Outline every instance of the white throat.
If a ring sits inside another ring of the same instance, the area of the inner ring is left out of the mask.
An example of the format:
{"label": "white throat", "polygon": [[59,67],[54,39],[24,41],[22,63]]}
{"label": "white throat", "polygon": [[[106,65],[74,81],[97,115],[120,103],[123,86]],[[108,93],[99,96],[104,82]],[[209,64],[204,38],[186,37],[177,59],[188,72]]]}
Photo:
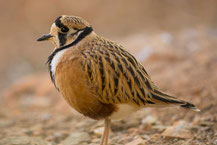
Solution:
{"label": "white throat", "polygon": [[[64,54],[68,49],[67,48],[62,50],[61,50],[56,53],[50,62],[50,69],[52,77],[53,80],[56,87],[57,87],[57,85],[55,81],[55,76],[56,68],[58,65],[61,59]],[[74,41],[76,41],[80,35],[85,31],[83,30],[81,31],[79,31]],[[73,43],[72,41],[71,43]]]}
{"label": "white throat", "polygon": [[62,50],[58,52],[57,53],[53,58],[50,64],[50,66],[51,70],[50,70],[52,74],[53,78],[55,76],[56,68],[62,57],[65,51],[67,51],[67,49],[63,49],[65,50]]}

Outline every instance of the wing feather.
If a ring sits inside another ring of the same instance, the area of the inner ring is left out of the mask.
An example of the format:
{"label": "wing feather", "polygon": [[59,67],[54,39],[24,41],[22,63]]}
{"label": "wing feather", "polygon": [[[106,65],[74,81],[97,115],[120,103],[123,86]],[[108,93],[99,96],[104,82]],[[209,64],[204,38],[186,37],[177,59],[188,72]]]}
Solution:
{"label": "wing feather", "polygon": [[198,110],[195,106],[185,101],[180,100],[172,96],[166,94],[159,90],[157,86],[152,82],[150,77],[142,65],[128,52],[120,45],[118,45],[109,40],[107,40],[101,37],[98,37],[86,45],[88,45],[89,49],[85,49],[83,53],[83,58],[84,62],[82,63],[85,73],[86,71],[87,80],[90,85],[94,87],[95,93],[99,96],[99,100],[103,103],[108,104],[115,104],[126,103],[134,105],[140,107],[148,106],[149,107],[159,106],[178,105],[185,108],[193,110]]}
{"label": "wing feather", "polygon": [[121,46],[116,44],[111,41],[99,38],[96,42],[92,42],[91,49],[88,49],[83,52],[85,60],[83,64],[85,72],[87,73],[88,83],[91,83],[96,89],[96,93],[100,96],[99,98],[101,102],[109,104],[109,103],[113,104],[126,103],[132,103],[138,106],[143,106],[146,104],[148,95],[150,90],[153,90],[153,86],[149,76],[141,64],[128,52]]}

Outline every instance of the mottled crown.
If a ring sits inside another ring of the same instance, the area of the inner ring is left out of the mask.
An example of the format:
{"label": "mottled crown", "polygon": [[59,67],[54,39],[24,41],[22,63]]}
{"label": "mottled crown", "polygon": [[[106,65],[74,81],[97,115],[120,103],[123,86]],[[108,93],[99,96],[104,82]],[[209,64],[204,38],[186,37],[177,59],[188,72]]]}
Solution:
{"label": "mottled crown", "polygon": [[88,22],[81,18],[76,16],[71,16],[63,15],[59,17],[58,17],[55,22],[56,26],[60,28],[64,26],[67,26],[68,28],[79,29],[83,29],[87,27],[90,27],[90,24]]}

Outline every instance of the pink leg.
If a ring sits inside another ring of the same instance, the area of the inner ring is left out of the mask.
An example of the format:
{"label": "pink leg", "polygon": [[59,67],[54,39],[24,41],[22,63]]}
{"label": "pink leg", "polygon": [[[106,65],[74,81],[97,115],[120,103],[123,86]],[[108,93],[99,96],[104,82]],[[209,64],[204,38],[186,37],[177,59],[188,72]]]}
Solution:
{"label": "pink leg", "polygon": [[108,143],[109,132],[111,123],[111,120],[107,118],[106,117],[105,122],[104,126],[105,124],[103,135],[102,134],[100,145],[107,145]]}

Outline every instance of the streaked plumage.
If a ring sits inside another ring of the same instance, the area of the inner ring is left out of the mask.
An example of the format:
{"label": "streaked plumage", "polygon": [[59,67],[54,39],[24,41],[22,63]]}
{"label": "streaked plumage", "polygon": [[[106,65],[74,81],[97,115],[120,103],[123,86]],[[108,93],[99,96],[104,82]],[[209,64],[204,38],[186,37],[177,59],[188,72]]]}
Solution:
{"label": "streaked plumage", "polygon": [[97,35],[86,21],[81,18],[73,16],[60,16],[51,27],[50,34],[42,36],[39,40],[51,40],[56,47],[53,53],[49,56],[48,61],[49,68],[52,80],[57,88],[69,104],[77,111],[84,115],[94,119],[105,119],[107,126],[105,130],[101,144],[107,144],[109,123],[111,119],[119,119],[125,115],[145,107],[152,107],[177,105],[184,108],[199,111],[193,104],[180,100],[164,93],[157,88],[144,68],[134,57],[121,46],[109,40]]}

